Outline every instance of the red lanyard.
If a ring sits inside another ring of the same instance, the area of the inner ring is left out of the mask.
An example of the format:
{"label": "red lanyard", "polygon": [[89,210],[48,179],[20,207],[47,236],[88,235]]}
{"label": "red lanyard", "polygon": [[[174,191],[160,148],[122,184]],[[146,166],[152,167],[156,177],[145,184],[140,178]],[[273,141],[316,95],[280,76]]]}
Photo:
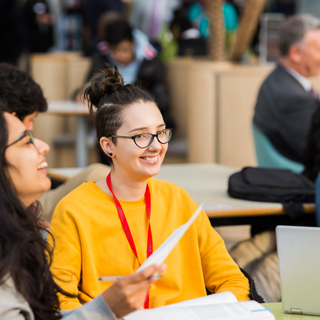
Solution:
{"label": "red lanyard", "polygon": [[[106,180],[108,187],[112,194],[114,199],[120,220],[130,246],[134,254],[137,259],[140,267],[141,266],[136,249],[132,235],[126,218],[123,210],[120,203],[113,192],[111,184],[111,173],[109,173]],[[147,259],[153,252],[153,248],[152,235],[150,223],[151,207],[151,203],[150,190],[147,184],[145,195],[146,208],[148,220],[148,230],[147,253]],[[149,290],[144,305],[145,309],[149,309]]]}

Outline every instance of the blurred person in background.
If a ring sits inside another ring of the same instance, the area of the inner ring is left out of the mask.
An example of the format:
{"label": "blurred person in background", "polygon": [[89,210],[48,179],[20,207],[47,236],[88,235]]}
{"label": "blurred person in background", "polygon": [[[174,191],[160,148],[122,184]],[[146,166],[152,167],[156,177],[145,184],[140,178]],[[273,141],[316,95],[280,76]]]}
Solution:
{"label": "blurred person in background", "polygon": [[108,12],[116,12],[121,15],[124,10],[125,1],[119,0],[83,0],[83,7],[85,20],[89,28],[88,33],[89,33],[88,46],[86,54],[89,55],[95,50],[96,46],[99,41],[98,33],[98,24],[101,14]]}
{"label": "blurred person in background", "polygon": [[[187,55],[188,56],[205,56],[207,53],[207,42],[209,38],[209,18],[206,11],[206,1],[185,0],[179,8],[174,11],[174,17],[170,26],[172,32],[178,44],[178,55],[181,56]],[[236,33],[240,13],[240,9],[235,0],[226,0],[222,6],[225,30],[226,34],[226,45],[230,46],[231,35]]]}
{"label": "blurred person in background", "polygon": [[27,0],[24,8],[25,12],[26,26],[27,30],[28,50],[31,53],[44,53],[48,51],[54,44],[54,28],[53,30],[54,21],[53,16],[50,11],[48,4],[46,0]]}
{"label": "blurred person in background", "polygon": [[7,62],[16,65],[19,57],[22,52],[23,48],[23,33],[22,12],[17,0],[1,0],[0,3],[0,62]]}
{"label": "blurred person in background", "polygon": [[[169,100],[165,78],[165,67],[158,57],[157,52],[149,42],[148,37],[138,29],[132,29],[128,23],[122,20],[118,20],[110,23],[106,26],[105,35],[105,41],[100,42],[97,49],[92,56],[92,64],[88,79],[92,77],[94,73],[101,69],[104,69],[107,62],[111,67],[118,66],[126,84],[129,83],[134,83],[148,89],[154,94],[156,102],[161,112],[167,127],[174,128],[174,123],[169,114]],[[101,162],[108,165],[108,160],[102,152],[101,155]]]}
{"label": "blurred person in background", "polygon": [[129,20],[131,25],[135,28],[137,28],[146,34],[149,38],[151,42],[158,51],[162,50],[161,49],[159,43],[159,39],[161,31],[165,26],[169,26],[170,23],[173,19],[173,11],[178,8],[181,4],[181,0],[132,0],[132,8]]}
{"label": "blurred person in background", "polygon": [[[314,140],[319,141],[319,95],[313,88],[309,78],[320,74],[320,20],[310,15],[303,14],[294,16],[287,19],[280,29],[279,46],[281,57],[277,66],[266,79],[263,83],[258,94],[253,122],[267,137],[278,151],[284,156],[302,164],[306,156],[308,156],[308,174],[315,178],[320,167],[313,162],[319,161],[319,146]],[[255,279],[258,291],[262,294],[266,302],[275,302],[281,300],[281,294],[279,270],[275,233],[272,229],[257,233],[253,237],[238,244],[229,252],[234,260]],[[308,134],[313,121],[313,129],[309,134],[308,153],[305,153]],[[264,226],[256,228],[255,232],[261,230]]]}
{"label": "blurred person in background", "polygon": [[42,113],[47,111],[48,105],[41,88],[32,78],[32,77],[25,72],[20,70],[16,67],[7,63],[0,63],[0,98],[10,110],[6,110],[19,118],[31,132],[33,129],[33,122],[38,113]]}
{"label": "blurred person in background", "polygon": [[199,30],[193,26],[188,16],[188,12],[191,6],[195,4],[196,0],[187,0],[189,1],[184,1],[180,7],[174,11],[174,17],[170,25],[170,28],[173,34],[176,39],[178,46],[178,56],[182,56],[186,55],[191,56],[205,56],[207,52],[207,45],[206,41],[200,34]]}
{"label": "blurred person in background", "polygon": [[303,163],[305,149],[313,115],[318,108],[319,95],[313,88],[309,78],[320,74],[320,20],[308,14],[301,14],[289,18],[282,26],[280,30],[279,42],[280,58],[278,65],[262,84],[257,98],[253,122],[267,137],[275,148],[285,157],[299,163]]}

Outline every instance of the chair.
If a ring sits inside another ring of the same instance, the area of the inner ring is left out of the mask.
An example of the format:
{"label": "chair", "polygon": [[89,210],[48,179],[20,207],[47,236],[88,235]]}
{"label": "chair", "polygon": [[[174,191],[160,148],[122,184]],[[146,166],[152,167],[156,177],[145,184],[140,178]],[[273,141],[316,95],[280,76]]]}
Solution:
{"label": "chair", "polygon": [[301,173],[305,167],[301,164],[293,161],[285,157],[278,152],[274,147],[270,141],[265,135],[262,131],[257,128],[253,122],[252,124],[252,128],[254,139],[256,154],[258,165],[260,167],[278,168],[285,169],[289,169],[296,173]]}

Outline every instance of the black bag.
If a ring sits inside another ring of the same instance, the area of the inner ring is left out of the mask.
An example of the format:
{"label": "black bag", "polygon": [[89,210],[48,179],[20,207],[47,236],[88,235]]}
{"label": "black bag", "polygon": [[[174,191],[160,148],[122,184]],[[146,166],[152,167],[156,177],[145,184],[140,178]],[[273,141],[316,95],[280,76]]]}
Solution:
{"label": "black bag", "polygon": [[266,202],[277,202],[282,204],[285,212],[292,218],[296,218],[305,213],[304,212],[303,203],[315,203],[315,187],[313,182],[303,175],[297,174],[289,170],[283,169],[261,168],[245,167],[239,172],[235,173],[229,177],[228,189],[228,193],[231,197],[248,200]]}

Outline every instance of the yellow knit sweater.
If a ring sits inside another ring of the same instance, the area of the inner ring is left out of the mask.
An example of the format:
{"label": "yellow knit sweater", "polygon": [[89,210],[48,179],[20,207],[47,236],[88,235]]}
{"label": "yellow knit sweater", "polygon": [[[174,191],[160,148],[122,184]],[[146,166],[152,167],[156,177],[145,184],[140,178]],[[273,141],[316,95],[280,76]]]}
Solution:
{"label": "yellow knit sweater", "polygon": [[[79,297],[71,298],[63,295],[59,296],[62,309],[71,310],[92,299],[104,291],[111,283],[97,281],[100,276],[127,275],[138,269],[139,265],[128,243],[120,222],[113,198],[107,195],[93,182],[89,181],[78,187],[61,200],[56,208],[50,228],[55,240],[55,246],[53,262],[51,270],[57,283],[66,291]],[[150,287],[150,308],[157,307],[199,297],[206,295],[206,287],[212,292],[232,291],[239,300],[248,300],[249,290],[248,282],[226,250],[223,240],[211,226],[207,215],[202,211],[195,221],[165,261],[167,268],[163,277]],[[148,182],[151,193],[151,225],[154,251],[158,248],[175,229],[186,222],[197,208],[197,204],[190,197],[185,190],[171,183],[151,178]],[[147,238],[147,231],[148,223],[144,198],[137,201],[120,201],[129,224],[141,264],[146,260]]]}

